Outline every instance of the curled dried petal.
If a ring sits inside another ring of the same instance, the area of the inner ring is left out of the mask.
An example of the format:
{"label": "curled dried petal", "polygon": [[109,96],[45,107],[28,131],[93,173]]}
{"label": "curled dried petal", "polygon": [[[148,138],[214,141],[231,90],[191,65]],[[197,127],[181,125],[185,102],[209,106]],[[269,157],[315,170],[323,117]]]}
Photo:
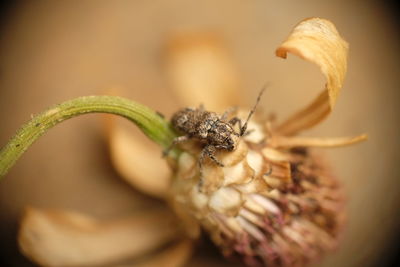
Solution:
{"label": "curled dried petal", "polygon": [[311,18],[303,21],[298,24],[287,39],[280,45],[276,51],[278,57],[286,58],[288,52],[292,53],[319,66],[327,81],[324,92],[317,97],[309,106],[295,114],[277,128],[278,133],[285,135],[293,135],[303,130],[311,127],[317,124],[328,116],[334,106],[345,77],[347,66],[347,60],[348,46],[347,42],[342,39],[335,27],[330,21],[319,18]]}

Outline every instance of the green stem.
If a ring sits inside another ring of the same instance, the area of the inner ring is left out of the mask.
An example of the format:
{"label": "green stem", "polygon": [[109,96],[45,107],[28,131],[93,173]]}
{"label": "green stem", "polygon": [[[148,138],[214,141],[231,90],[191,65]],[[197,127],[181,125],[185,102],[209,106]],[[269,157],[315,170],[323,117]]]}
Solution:
{"label": "green stem", "polygon": [[[124,117],[133,122],[140,128],[145,135],[165,149],[170,145],[176,134],[168,122],[154,111],[145,106],[124,98],[113,96],[86,96],[67,101],[53,107],[41,113],[34,117],[26,124],[21,127],[13,138],[0,150],[0,180],[24,152],[28,149],[30,145],[50,128],[63,121],[83,114],[92,113],[106,113],[115,114]],[[174,157],[177,152],[171,151]]]}

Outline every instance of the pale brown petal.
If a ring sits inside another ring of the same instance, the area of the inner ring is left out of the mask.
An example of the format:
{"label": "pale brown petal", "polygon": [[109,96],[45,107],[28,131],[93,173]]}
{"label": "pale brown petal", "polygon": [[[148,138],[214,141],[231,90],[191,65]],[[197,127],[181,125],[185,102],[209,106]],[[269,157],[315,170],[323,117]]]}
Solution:
{"label": "pale brown petal", "polygon": [[309,128],[317,124],[328,116],[334,106],[345,77],[347,66],[347,61],[348,45],[341,37],[334,26],[330,21],[319,18],[311,18],[303,21],[298,24],[287,39],[280,45],[276,51],[278,57],[286,58],[288,52],[298,56],[319,66],[327,81],[324,92],[317,97],[309,106],[295,114],[277,128],[278,132],[283,135],[293,135],[301,131]]}
{"label": "pale brown petal", "polygon": [[73,212],[59,211],[48,211],[29,208],[24,215],[19,234],[19,244],[23,253],[38,264],[45,266],[88,266],[103,265],[123,259],[136,257],[158,248],[173,239],[178,231],[172,213],[160,210],[143,212],[127,218],[116,221],[100,222],[90,217]]}
{"label": "pale brown petal", "polygon": [[149,144],[144,144],[143,140],[139,140],[137,136],[126,126],[120,121],[111,116],[106,118],[107,120],[107,126],[108,140],[111,157],[112,162],[116,169],[122,177],[137,189],[152,196],[164,198],[168,189],[170,182],[170,170],[166,162],[162,157],[162,153],[160,149],[156,149]]}
{"label": "pale brown petal", "polygon": [[188,239],[180,241],[175,244],[171,245],[167,248],[157,254],[152,255],[149,259],[141,263],[133,264],[129,264],[114,266],[115,267],[178,267],[183,266],[187,262],[191,255],[193,250],[193,242]]}
{"label": "pale brown petal", "polygon": [[202,102],[208,110],[222,111],[228,107],[239,104],[240,98],[238,92],[239,83],[236,72],[224,45],[220,38],[216,35],[208,33],[181,33],[172,38],[167,47],[165,62],[167,75],[173,89],[183,105],[188,106],[197,106]]}
{"label": "pale brown petal", "polygon": [[273,136],[270,140],[270,146],[277,148],[281,148],[304,147],[337,147],[350,145],[361,142],[367,140],[367,135],[363,134],[358,136],[352,137],[327,138],[302,137],[297,136],[295,137]]}

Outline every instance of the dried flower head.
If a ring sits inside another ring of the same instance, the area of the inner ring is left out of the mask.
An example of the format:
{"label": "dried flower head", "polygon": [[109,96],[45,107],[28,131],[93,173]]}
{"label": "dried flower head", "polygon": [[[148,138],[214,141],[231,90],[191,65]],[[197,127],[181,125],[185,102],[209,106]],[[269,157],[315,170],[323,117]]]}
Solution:
{"label": "dried flower head", "polygon": [[[277,56],[285,58],[288,51],[318,65],[327,78],[326,90],[309,106],[280,125],[275,125],[274,121],[259,117],[250,121],[249,127],[252,131],[247,136],[243,136],[235,151],[220,150],[214,153],[216,160],[206,160],[205,165],[199,163],[204,145],[190,138],[180,147],[184,151],[179,157],[175,174],[172,181],[171,201],[178,214],[183,214],[190,234],[197,235],[199,231],[192,231],[197,223],[209,233],[212,239],[221,249],[225,256],[242,259],[248,266],[301,266],[319,258],[324,251],[331,250],[336,247],[344,219],[344,204],[341,186],[321,158],[308,148],[314,146],[337,146],[349,144],[363,140],[365,135],[354,138],[324,139],[294,137],[299,131],[309,128],[324,119],[333,108],[345,75],[348,45],[339,35],[331,22],[317,18],[312,18],[299,23],[288,38],[276,51]],[[236,115],[244,122],[248,113],[242,110]]]}
{"label": "dried flower head", "polygon": [[[270,134],[265,128],[265,124],[253,122],[257,130],[243,138],[234,152],[219,151],[216,156],[218,160],[224,163],[224,167],[220,167],[210,160],[205,164],[201,173],[198,164],[200,147],[193,143],[183,148],[184,152],[180,156],[176,176],[174,177],[171,197],[178,214],[185,212],[191,215],[210,234],[212,239],[221,249],[225,256],[239,257],[250,266],[257,266],[261,265],[276,266],[302,265],[320,256],[321,252],[335,248],[343,221],[344,214],[341,187],[319,157],[306,148],[279,149],[266,142],[260,143],[259,138],[263,140]],[[193,223],[189,223],[189,228],[193,228]]]}

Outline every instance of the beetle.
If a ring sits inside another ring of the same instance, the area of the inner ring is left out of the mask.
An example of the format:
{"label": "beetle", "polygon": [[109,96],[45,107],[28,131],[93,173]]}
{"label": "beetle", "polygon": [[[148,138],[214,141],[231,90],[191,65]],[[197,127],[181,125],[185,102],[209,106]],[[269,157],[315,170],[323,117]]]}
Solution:
{"label": "beetle", "polygon": [[[237,147],[239,141],[241,137],[249,133],[247,129],[248,122],[255,111],[258,104],[265,89],[265,86],[260,92],[257,98],[255,105],[249,113],[245,122],[242,126],[242,121],[237,117],[228,120],[229,116],[237,110],[237,108],[233,107],[227,110],[220,116],[217,113],[205,110],[202,104],[199,108],[185,108],[180,110],[173,114],[171,121],[173,127],[184,135],[175,138],[169,148],[164,153],[166,156],[172,147],[180,143],[190,140],[196,140],[205,145],[199,157],[199,163],[200,171],[202,168],[202,164],[206,156],[213,160],[219,166],[224,167],[224,164],[215,157],[215,152],[218,150],[234,151]],[[235,131],[234,126],[239,123],[239,132]]]}

